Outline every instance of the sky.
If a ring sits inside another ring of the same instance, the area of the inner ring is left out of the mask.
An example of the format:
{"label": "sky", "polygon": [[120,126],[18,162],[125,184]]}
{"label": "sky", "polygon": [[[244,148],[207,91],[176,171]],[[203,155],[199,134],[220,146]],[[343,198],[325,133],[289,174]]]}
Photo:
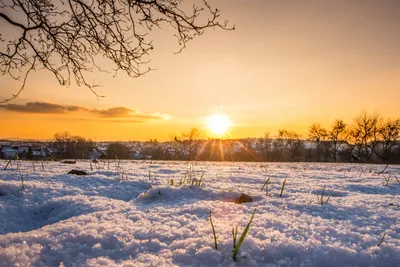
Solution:
{"label": "sky", "polygon": [[[32,72],[28,79],[26,88],[17,99],[0,106],[0,138],[18,138],[51,139],[56,132],[66,131],[96,140],[169,140],[192,127],[206,128],[206,117],[216,113],[226,114],[232,123],[226,138],[262,137],[266,132],[276,133],[278,129],[292,130],[305,134],[312,123],[319,123],[328,128],[336,118],[349,122],[363,110],[377,112],[386,117],[398,119],[400,112],[400,32],[397,27],[400,23],[400,1],[374,0],[351,1],[343,0],[310,1],[224,0],[209,0],[211,5],[220,9],[222,18],[235,25],[235,31],[209,30],[189,43],[186,49],[176,55],[179,47],[170,29],[166,26],[154,32],[154,52],[150,55],[152,68],[157,69],[141,77],[132,79],[121,73],[116,77],[101,73],[94,73],[97,82],[103,85],[96,91],[105,97],[99,99],[86,88],[72,84],[68,87],[60,86],[52,74],[43,70]],[[17,91],[21,84],[6,76],[0,76],[0,95],[2,99]]]}

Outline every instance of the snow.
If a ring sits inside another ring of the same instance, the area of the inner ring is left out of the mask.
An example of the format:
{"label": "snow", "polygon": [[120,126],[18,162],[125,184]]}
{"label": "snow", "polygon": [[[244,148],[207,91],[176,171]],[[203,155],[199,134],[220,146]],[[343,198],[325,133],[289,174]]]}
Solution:
{"label": "snow", "polygon": [[[384,175],[391,178],[387,187],[383,185],[384,179],[380,171],[384,169],[385,165],[351,164],[284,163],[244,163],[178,162],[112,161],[90,165],[89,161],[79,161],[74,165],[63,164],[56,162],[45,162],[43,170],[40,162],[35,162],[19,161],[18,168],[15,160],[12,166],[0,171],[0,266],[263,266],[267,267],[292,266],[400,266],[400,184],[395,177],[400,178],[400,166],[389,166]],[[256,213],[248,234],[240,249],[237,261],[232,261],[232,227],[239,225],[239,238],[255,209]],[[214,241],[208,216],[211,208],[218,242],[218,250],[214,250]],[[253,197],[255,202],[240,204],[232,203],[243,192]],[[72,168],[88,171],[88,176],[66,175]],[[324,201],[328,196],[333,189],[329,202],[322,205],[318,200],[325,184]],[[271,179],[268,185],[268,192],[260,190],[267,178]],[[282,198],[278,198],[285,178],[287,179]],[[198,183],[202,174],[204,184],[192,183],[193,177]],[[24,190],[21,189],[21,176],[24,180]],[[0,161],[0,166],[5,166],[8,161]],[[387,233],[382,243],[378,246],[384,233]]]}

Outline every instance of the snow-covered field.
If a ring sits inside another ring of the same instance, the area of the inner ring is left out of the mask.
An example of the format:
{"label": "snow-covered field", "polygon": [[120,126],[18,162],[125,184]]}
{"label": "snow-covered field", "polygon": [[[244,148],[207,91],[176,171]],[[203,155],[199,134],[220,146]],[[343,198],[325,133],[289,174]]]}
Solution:
{"label": "snow-covered field", "polygon": [[[400,166],[389,166],[383,175],[377,174],[384,169],[385,165],[294,163],[225,163],[133,162],[129,161],[102,163],[93,166],[91,171],[89,161],[78,162],[75,166],[54,162],[45,162],[42,170],[41,163],[35,162],[35,171],[31,162],[20,161],[18,168],[16,162],[5,170],[6,161],[0,161],[0,266],[280,266],[400,266],[400,182]],[[232,227],[239,225],[239,239],[255,209],[256,213],[248,234],[240,249],[236,263],[232,258]],[[254,202],[239,204],[232,203],[242,192],[254,197]],[[218,243],[218,250],[214,250],[214,241],[209,218],[210,208],[213,213],[213,219]],[[88,171],[88,176],[66,175],[72,168]],[[318,199],[326,185],[324,201],[332,188],[332,197],[322,206]],[[202,186],[187,182],[190,177],[198,182],[204,171]],[[269,177],[268,192],[259,190]],[[287,179],[282,198],[278,197],[285,178]],[[21,189],[21,176],[24,180],[24,190]],[[387,187],[385,178],[391,177]]]}

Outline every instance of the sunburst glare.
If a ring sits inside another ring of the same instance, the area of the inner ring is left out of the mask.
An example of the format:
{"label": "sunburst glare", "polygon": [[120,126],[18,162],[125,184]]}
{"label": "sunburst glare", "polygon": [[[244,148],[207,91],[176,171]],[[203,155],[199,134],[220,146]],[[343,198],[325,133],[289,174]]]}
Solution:
{"label": "sunburst glare", "polygon": [[231,120],[230,119],[227,115],[221,114],[214,114],[206,118],[207,122],[207,126],[212,136],[213,135],[219,137],[226,135],[227,131],[228,131],[232,124]]}

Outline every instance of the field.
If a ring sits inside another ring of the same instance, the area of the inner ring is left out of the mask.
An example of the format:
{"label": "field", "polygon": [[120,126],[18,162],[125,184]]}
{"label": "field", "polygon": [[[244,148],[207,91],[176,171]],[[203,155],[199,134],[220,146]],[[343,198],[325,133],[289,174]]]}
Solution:
{"label": "field", "polygon": [[[383,172],[386,165],[351,164],[285,163],[269,163],[151,162],[111,161],[94,164],[87,161],[80,161],[73,165],[56,162],[42,162],[14,161],[4,171],[7,161],[0,161],[0,266],[269,266],[361,266],[400,266],[400,166],[390,166]],[[238,241],[247,226],[254,211],[254,217],[234,262],[232,230],[238,225]],[[243,192],[253,197],[253,202],[239,204],[233,203]],[[87,177],[65,174],[72,169],[87,170]],[[210,209],[218,247],[216,251],[212,227],[210,221]],[[262,188],[269,177],[268,183]]]}

